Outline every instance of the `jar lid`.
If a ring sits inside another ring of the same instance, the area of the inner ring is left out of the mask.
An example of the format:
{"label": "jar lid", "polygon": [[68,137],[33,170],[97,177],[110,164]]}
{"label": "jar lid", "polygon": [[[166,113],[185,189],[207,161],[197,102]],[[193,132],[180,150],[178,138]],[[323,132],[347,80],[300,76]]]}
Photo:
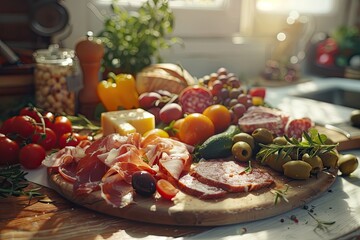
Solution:
{"label": "jar lid", "polygon": [[73,63],[73,58],[75,57],[75,53],[74,50],[68,49],[60,49],[58,44],[51,44],[48,49],[40,49],[36,51],[33,55],[35,59],[36,63],[65,65],[63,66],[69,65]]}

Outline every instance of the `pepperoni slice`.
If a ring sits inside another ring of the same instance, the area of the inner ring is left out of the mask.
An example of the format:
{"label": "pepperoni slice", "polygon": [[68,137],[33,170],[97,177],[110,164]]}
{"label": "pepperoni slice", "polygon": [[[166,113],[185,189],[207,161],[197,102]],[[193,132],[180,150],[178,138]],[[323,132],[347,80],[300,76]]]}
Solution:
{"label": "pepperoni slice", "polygon": [[179,98],[179,103],[182,107],[183,111],[187,114],[194,113],[201,113],[209,106],[213,104],[213,96],[211,92],[207,88],[196,85],[192,86],[190,86],[186,88],[180,93]]}
{"label": "pepperoni slice", "polygon": [[291,138],[291,137],[299,139],[301,139],[304,131],[308,131],[310,128],[314,126],[314,125],[313,121],[309,118],[304,117],[306,118],[293,119],[289,121],[288,122],[285,128],[285,135],[286,135]]}

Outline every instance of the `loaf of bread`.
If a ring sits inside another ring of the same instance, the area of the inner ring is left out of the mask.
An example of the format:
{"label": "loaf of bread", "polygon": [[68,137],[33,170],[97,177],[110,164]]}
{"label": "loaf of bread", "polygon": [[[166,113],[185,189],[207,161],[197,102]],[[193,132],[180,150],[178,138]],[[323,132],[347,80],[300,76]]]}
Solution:
{"label": "loaf of bread", "polygon": [[179,94],[183,89],[190,85],[195,85],[195,80],[188,71],[178,65],[170,63],[160,63],[158,64],[154,64],[147,67],[137,74],[136,79],[136,87],[139,94],[146,92],[150,92],[158,90],[166,90],[170,92],[175,94]]}

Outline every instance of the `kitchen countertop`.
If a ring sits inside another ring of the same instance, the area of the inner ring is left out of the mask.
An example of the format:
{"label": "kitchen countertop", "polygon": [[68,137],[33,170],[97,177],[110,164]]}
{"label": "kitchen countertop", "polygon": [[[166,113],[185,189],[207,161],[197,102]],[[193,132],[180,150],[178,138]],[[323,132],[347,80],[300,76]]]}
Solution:
{"label": "kitchen countertop", "polygon": [[[164,226],[135,223],[122,219],[116,219],[86,210],[87,221],[81,222],[83,219],[67,217],[62,210],[69,209],[80,214],[83,210],[61,198],[50,189],[45,189],[50,198],[59,199],[54,203],[47,203],[48,212],[41,218],[42,211],[38,205],[43,203],[34,203],[33,208],[37,210],[36,216],[29,212],[29,208],[17,208],[19,212],[17,215],[9,210],[0,209],[0,235],[0,239],[48,239],[50,235],[52,239],[182,239],[221,239],[225,240],[240,239],[358,239],[360,235],[360,167],[352,175],[347,177],[339,176],[328,192],[306,205],[308,209],[298,208],[280,215],[266,219],[252,222],[216,227],[182,227]],[[360,89],[360,82],[356,80],[350,80],[333,78],[329,79],[315,79],[311,81],[295,85],[277,88],[268,88],[266,100],[272,105],[280,108],[294,117],[308,116],[318,123],[336,123],[345,120],[352,109],[330,106],[325,107],[309,103],[305,103],[300,99],[288,96],[309,89],[313,89],[338,85],[345,87]],[[28,180],[46,186],[46,180],[43,168],[29,172]],[[327,226],[327,230],[316,229],[317,223],[308,213],[309,212],[317,219],[323,221],[335,221],[335,223]],[[107,226],[93,225],[91,218],[104,218]],[[360,158],[360,145],[359,149],[341,152],[354,154]],[[315,119],[310,115],[321,110],[332,116],[316,114]],[[22,226],[20,218],[28,223],[31,227]],[[75,225],[74,229],[69,228],[68,221],[73,221]],[[15,199],[13,203],[7,202],[8,206],[14,207],[16,203]],[[290,216],[295,216],[298,221],[294,221]],[[66,233],[72,230],[73,234]],[[9,218],[3,216],[14,216]],[[17,201],[25,202],[21,199]],[[5,211],[6,215],[1,213]]]}

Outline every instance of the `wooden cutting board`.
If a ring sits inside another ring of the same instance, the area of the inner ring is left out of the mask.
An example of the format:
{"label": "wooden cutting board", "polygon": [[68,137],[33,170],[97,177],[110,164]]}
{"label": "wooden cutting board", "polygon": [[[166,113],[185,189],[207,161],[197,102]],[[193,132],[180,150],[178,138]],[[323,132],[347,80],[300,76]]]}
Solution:
{"label": "wooden cutting board", "polygon": [[[134,197],[134,203],[124,208],[115,208],[105,203],[101,197],[99,191],[91,194],[85,197],[77,197],[73,195],[72,189],[72,185],[62,179],[59,174],[53,174],[49,176],[50,183],[55,190],[67,199],[74,203],[95,211],[122,218],[143,222],[170,225],[183,226],[217,226],[236,223],[240,223],[258,220],[278,215],[303,205],[320,196],[329,189],[336,179],[337,173],[337,168],[329,172],[321,172],[317,178],[313,177],[307,180],[290,180],[279,174],[272,172],[275,178],[276,184],[269,188],[247,193],[229,194],[227,197],[216,200],[201,200],[180,192],[177,195],[174,202],[165,200],[157,196],[148,198],[137,196]],[[289,186],[285,196],[287,200],[279,198],[277,204],[275,204],[275,195],[272,191],[274,187],[284,191]]]}

